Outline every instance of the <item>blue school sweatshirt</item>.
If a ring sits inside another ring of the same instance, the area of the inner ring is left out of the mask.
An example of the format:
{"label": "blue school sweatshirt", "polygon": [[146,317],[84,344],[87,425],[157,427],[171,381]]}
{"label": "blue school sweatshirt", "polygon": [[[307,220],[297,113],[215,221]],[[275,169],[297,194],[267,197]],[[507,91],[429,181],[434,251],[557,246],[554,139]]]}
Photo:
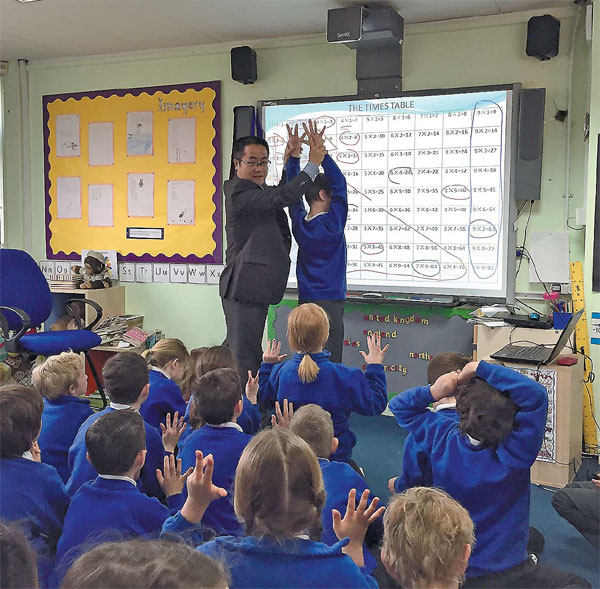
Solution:
{"label": "blue school sweatshirt", "polygon": [[[261,415],[257,404],[252,404],[250,400],[243,394],[243,410],[236,422],[246,434],[253,435],[261,429]],[[189,418],[192,402],[192,398],[187,404],[184,420],[187,426],[180,438],[177,445],[180,451],[183,448],[189,436],[194,431],[189,424]]]}
{"label": "blue school sweatshirt", "polygon": [[[322,542],[330,546],[336,545],[339,541],[333,529],[332,509],[338,509],[343,519],[347,508],[348,495],[351,489],[356,489],[357,502],[368,487],[364,478],[359,475],[354,469],[344,462],[333,462],[319,457],[319,464],[322,471],[326,496],[326,502],[323,508],[321,517],[322,527]],[[377,565],[376,560],[364,543],[363,546],[363,556],[367,572],[371,574]],[[379,538],[383,538],[383,529],[381,517],[369,526]],[[374,499],[372,494],[370,500]]]}
{"label": "blue school sweatshirt", "polygon": [[45,586],[48,575],[53,565],[57,544],[63,529],[63,523],[70,499],[55,468],[47,464],[35,462],[25,458],[0,458],[0,518],[10,521],[18,521],[38,557],[38,574],[41,586]]}
{"label": "blue school sweatshirt", "polygon": [[149,371],[149,394],[147,400],[141,405],[140,412],[145,421],[157,429],[160,435],[161,431],[160,424],[165,424],[167,414],[171,413],[171,418],[173,418],[174,413],[178,411],[180,417],[185,415],[186,407],[186,403],[182,395],[180,387],[171,379],[162,372],[152,366]]}
{"label": "blue school sweatshirt", "polygon": [[293,404],[295,409],[307,404],[317,404],[330,413],[334,427],[334,434],[339,440],[338,450],[331,456],[332,460],[348,462],[352,454],[352,449],[356,443],[356,436],[349,428],[348,421],[352,411],[367,416],[379,415],[385,410],[387,403],[386,377],[383,366],[379,364],[367,365],[366,371],[331,362],[328,351],[310,354],[320,369],[315,381],[303,384],[298,375],[298,368],[304,355],[296,352],[289,361],[277,364],[261,363],[259,378],[259,398],[263,400],[267,407],[273,407],[276,400],[281,404],[285,398]]}
{"label": "blue school sweatshirt", "polygon": [[[330,209],[327,213],[320,214],[309,220],[306,219],[308,212],[305,208],[302,200],[289,208],[292,225],[292,232],[298,245],[297,268],[298,294],[299,300],[338,300],[346,298],[346,264],[347,258],[345,237],[344,233],[348,211],[346,179],[331,156],[326,155],[322,164],[325,175],[330,181],[332,189],[332,197]],[[286,166],[286,173],[288,181],[300,173],[300,158],[290,157]]]}
{"label": "blue school sweatshirt", "polygon": [[[94,480],[98,475],[97,471],[86,458],[87,449],[85,443],[85,436],[88,429],[93,423],[103,415],[116,410],[109,406],[103,410],[90,416],[81,426],[69,451],[68,458],[69,468],[71,473],[66,485],[66,489],[70,496],[74,495],[84,483]],[[157,433],[156,429],[144,421],[146,433],[146,448],[147,452],[145,464],[141,471],[139,485],[145,494],[163,500],[164,494],[156,477],[156,469],[163,470],[165,452],[161,436]]]}
{"label": "blue school sweatshirt", "polygon": [[433,401],[429,385],[410,389],[390,400],[390,408],[399,424],[422,439],[429,455],[433,476],[433,485],[443,489],[467,509],[475,525],[476,540],[466,574],[470,578],[504,571],[525,561],[529,529],[530,491],[530,467],[534,462],[541,446],[545,428],[547,408],[547,393],[544,386],[509,368],[480,361],[476,374],[498,390],[507,393],[519,409],[515,417],[514,429],[495,448],[475,445],[459,431],[457,422],[450,419],[440,419],[426,407]]}
{"label": "blue school sweatshirt", "polygon": [[100,543],[116,540],[125,540],[140,536],[159,536],[163,524],[167,518],[181,508],[183,503],[181,493],[167,498],[168,508],[161,504],[157,499],[146,496],[130,481],[119,479],[106,479],[98,476],[94,481],[84,484],[73,497],[64,521],[63,533],[58,543],[55,576],[60,579],[74,560],[82,553]]}
{"label": "blue school sweatshirt", "polygon": [[352,588],[377,587],[377,583],[364,567],[360,569],[341,549],[349,540],[341,541],[332,546],[308,539],[297,538],[280,540],[266,537],[260,538],[250,536],[239,538],[229,536],[217,538],[198,547],[197,550],[211,557],[224,561],[229,569],[232,579],[231,588],[284,587],[310,588],[337,587]]}
{"label": "blue school sweatshirt", "polygon": [[[228,495],[212,502],[206,511],[202,521],[203,525],[210,527],[221,535],[238,535],[243,533],[243,529],[234,512],[233,505],[233,483],[237,466],[242,453],[251,438],[232,423],[225,426],[215,426],[207,424],[196,430],[189,436],[179,455],[182,461],[182,468],[184,472],[191,466],[195,466],[195,450],[201,450],[204,456],[211,453],[214,458],[213,482],[216,486],[226,488]],[[187,498],[187,488],[182,494]]]}
{"label": "blue school sweatshirt", "polygon": [[[349,542],[347,538],[330,547],[323,543],[303,538],[280,539],[265,537],[259,538],[251,536],[242,537],[222,536],[197,547],[198,551],[224,562],[229,570],[232,579],[230,584],[230,588],[283,587],[310,588],[336,587],[353,588],[378,587],[376,581],[370,576],[365,568],[360,568],[340,550]],[[198,527],[186,521],[178,512],[165,521],[162,532],[164,536],[177,535],[184,535]],[[196,541],[202,541],[202,536],[200,532],[195,535]]]}
{"label": "blue school sweatshirt", "polygon": [[67,395],[63,395],[54,399],[45,399],[42,417],[42,427],[38,442],[41,452],[42,462],[54,466],[64,483],[68,481],[70,474],[68,462],[68,452],[82,423],[94,413],[90,406],[89,400]]}
{"label": "blue school sweatshirt", "polygon": [[[433,484],[433,475],[428,450],[422,440],[418,440],[413,433],[409,433],[405,440],[401,474],[394,480],[394,488],[396,493],[401,493],[409,488],[420,486],[431,487]],[[455,408],[447,408],[434,413],[440,419],[449,419],[455,422],[459,422],[459,417]]]}

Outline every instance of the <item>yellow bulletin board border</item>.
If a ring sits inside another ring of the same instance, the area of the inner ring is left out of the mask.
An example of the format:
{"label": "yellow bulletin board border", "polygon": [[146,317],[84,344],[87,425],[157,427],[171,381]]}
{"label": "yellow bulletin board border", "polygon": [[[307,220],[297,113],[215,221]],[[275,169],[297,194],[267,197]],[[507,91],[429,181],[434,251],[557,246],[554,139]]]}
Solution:
{"label": "yellow bulletin board border", "polygon": [[[198,83],[84,92],[43,96],[45,198],[46,255],[48,259],[80,259],[81,249],[117,250],[119,261],[136,261],[223,264],[223,217],[221,193],[220,81]],[[129,173],[160,175],[153,188],[152,214],[144,217],[129,216],[127,184]],[[170,224],[167,211],[167,186],[171,181],[194,182],[192,222],[188,224]],[[194,158],[183,163],[169,160],[170,121],[179,118],[194,118]],[[152,146],[148,153],[140,155],[127,154],[127,113],[144,113],[150,110],[152,114],[151,136]],[[113,218],[110,226],[89,226],[88,190],[92,184],[112,185],[116,190],[112,195]],[[106,122],[113,124],[112,164],[92,166],[88,125]],[[56,115],[78,115],[79,133],[78,155],[66,156],[57,150]],[[80,182],[79,214],[58,217],[57,178],[78,178]]]}

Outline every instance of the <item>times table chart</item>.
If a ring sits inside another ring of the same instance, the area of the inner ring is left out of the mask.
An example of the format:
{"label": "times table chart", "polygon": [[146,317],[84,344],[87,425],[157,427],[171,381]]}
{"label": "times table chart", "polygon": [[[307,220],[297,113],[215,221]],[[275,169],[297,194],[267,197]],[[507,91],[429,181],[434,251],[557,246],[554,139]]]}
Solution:
{"label": "times table chart", "polygon": [[[411,292],[475,291],[496,292],[503,289],[505,278],[506,191],[508,172],[506,140],[509,93],[496,91],[461,94],[265,107],[265,126],[272,164],[267,182],[276,183],[281,178],[287,133],[285,125],[315,120],[319,129],[325,126],[326,147],[344,174],[347,182],[349,210],[346,228],[347,252],[347,277],[349,285],[385,288],[391,284]],[[309,152],[305,147],[302,159],[306,160]],[[296,277],[294,269],[289,282]]]}

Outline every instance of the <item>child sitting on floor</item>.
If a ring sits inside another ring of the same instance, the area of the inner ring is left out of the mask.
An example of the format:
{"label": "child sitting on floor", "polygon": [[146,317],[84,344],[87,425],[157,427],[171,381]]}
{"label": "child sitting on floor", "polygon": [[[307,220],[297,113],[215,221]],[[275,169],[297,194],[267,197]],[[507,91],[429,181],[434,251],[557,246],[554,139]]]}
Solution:
{"label": "child sitting on floor", "polygon": [[[427,449],[422,447],[421,440],[417,439],[413,433],[409,433],[405,440],[402,463],[402,471],[400,475],[391,479],[388,484],[390,492],[400,493],[408,488],[419,486],[430,486],[434,483]],[[442,375],[451,372],[459,372],[465,365],[471,361],[467,356],[456,352],[444,352],[434,356],[429,363],[427,371],[427,381],[430,386]],[[452,396],[433,403],[433,411],[442,418],[448,418],[458,422],[458,414],[456,410],[456,398]]]}
{"label": "child sitting on floor", "polygon": [[[329,461],[329,456],[337,451],[338,441],[334,436],[333,424],[330,414],[316,404],[310,404],[302,407],[294,412],[289,425],[290,431],[306,441],[317,457],[322,471],[326,496],[326,502],[321,516],[322,528],[322,541],[331,546],[337,543],[338,539],[333,529],[332,510],[335,509],[344,514],[350,490],[354,488],[359,495],[368,488],[364,478],[347,464],[342,462]],[[370,525],[369,538],[371,544],[378,544],[383,534],[382,522],[380,518]],[[366,571],[373,572],[377,564],[376,560],[367,547],[366,543],[362,545]]]}
{"label": "child sitting on floor", "polygon": [[187,369],[191,361],[190,356],[185,346],[179,339],[171,338],[165,338],[157,342],[151,349],[144,352],[143,357],[147,360],[149,368],[149,395],[140,412],[145,421],[161,432],[160,425],[165,423],[167,414],[183,416],[186,410],[186,404],[178,383],[183,381]]}
{"label": "child sitting on floor", "polygon": [[88,459],[99,474],[94,481],[84,484],[73,497],[65,518],[63,532],[58,544],[56,559],[56,577],[61,578],[68,567],[79,554],[92,546],[115,538],[158,535],[170,509],[174,512],[181,508],[183,501],[181,493],[186,478],[192,471],[181,475],[181,461],[176,462],[172,455],[164,460],[164,474],[158,471],[157,476],[166,497],[169,509],[156,500],[141,493],[136,483],[146,458],[146,431],[144,421],[137,411],[129,409],[105,414],[95,421],[86,432],[85,439]]}
{"label": "child sitting on floor", "polygon": [[35,388],[45,398],[42,419],[42,428],[38,441],[42,454],[42,462],[54,466],[64,483],[68,481],[70,474],[68,463],[68,452],[82,423],[93,414],[89,400],[80,397],[87,391],[87,377],[85,371],[85,361],[81,355],[71,352],[64,352],[58,355],[48,357],[43,363],[35,367],[32,374],[32,381]]}
{"label": "child sitting on floor", "polygon": [[61,585],[62,589],[128,589],[142,587],[170,589],[228,589],[228,576],[222,564],[183,543],[166,541],[136,539],[125,542],[110,542],[99,545],[79,557],[67,572]]}
{"label": "child sitting on floor", "polygon": [[37,562],[36,555],[23,532],[17,524],[0,521],[0,581],[3,589],[38,588]]}
{"label": "child sitting on floor", "polygon": [[231,495],[235,472],[242,452],[250,440],[250,436],[244,433],[236,421],[242,410],[242,392],[237,372],[232,368],[221,368],[205,373],[194,386],[192,420],[202,420],[204,425],[191,433],[181,448],[180,455],[184,469],[195,466],[196,451],[200,450],[205,455],[212,454],[215,460],[214,477],[215,484],[226,489],[228,495],[213,502],[207,510],[202,523],[211,527],[219,534],[239,535],[244,531],[235,515]]}
{"label": "child sitting on floor", "polygon": [[[87,449],[85,443],[86,432],[91,425],[102,416],[115,411],[130,409],[139,410],[148,397],[148,372],[146,360],[134,353],[121,352],[110,358],[103,367],[102,374],[106,393],[110,400],[110,406],[91,416],[82,424],[70,449],[68,460],[71,474],[66,486],[67,490],[71,496],[85,483],[96,479],[97,473],[86,457]],[[140,476],[141,485],[145,493],[163,500],[164,495],[156,477],[156,470],[162,468],[165,455],[174,452],[181,430],[176,419],[168,420],[166,431],[162,438],[153,426],[146,422],[146,460]]]}
{"label": "child sitting on floor", "polygon": [[[499,586],[504,587],[585,587],[589,585],[582,579],[541,564],[527,554],[530,488],[530,469],[542,444],[546,421],[547,393],[543,385],[512,369],[482,361],[468,363],[459,374],[453,372],[440,376],[433,385],[410,389],[393,398],[389,406],[398,423],[423,440],[432,468],[434,486],[444,489],[467,509],[475,526],[477,541],[467,569],[465,587]],[[428,404],[456,394],[459,423],[449,419],[441,419],[428,409]]]}
{"label": "child sitting on floor", "polygon": [[382,414],[387,404],[386,377],[382,364],[388,345],[381,349],[379,334],[367,337],[368,353],[360,352],[367,365],[366,372],[329,361],[329,352],[323,349],[329,334],[329,322],[326,312],[315,303],[305,303],[293,309],[288,318],[287,334],[290,348],[296,352],[290,361],[278,364],[285,357],[280,355],[281,343],[269,342],[265,351],[259,374],[259,398],[272,407],[277,400],[281,404],[285,398],[297,409],[306,404],[315,403],[329,412],[333,421],[335,437],[339,440],[338,448],[331,459],[350,463],[356,437],[347,424],[352,411],[369,416]]}
{"label": "child sitting on floor", "polygon": [[406,589],[426,588],[431,589],[457,589],[463,580],[472,547],[475,541],[472,522],[467,511],[445,492],[434,488],[414,487],[399,495],[392,497],[384,515],[384,537],[381,556],[388,573]]}
{"label": "child sitting on floor", "polygon": [[[236,472],[234,502],[236,514],[245,525],[247,537],[220,537],[199,546],[198,550],[223,562],[230,568],[233,587],[377,587],[375,581],[364,569],[362,542],[368,525],[382,514],[383,508],[377,509],[377,497],[368,505],[368,492],[363,493],[358,508],[355,503],[356,493],[354,489],[349,494],[346,513],[343,519],[338,511],[333,512],[334,531],[342,541],[330,547],[319,541],[321,533],[321,511],[326,501],[321,471],[315,454],[303,440],[285,429],[267,429],[256,435],[244,450]],[[209,480],[196,492],[194,488],[196,472],[188,480],[188,498],[181,512],[165,522],[162,533],[180,533],[201,522],[207,500],[223,494],[223,489],[213,488]],[[210,460],[205,478],[209,478]],[[199,452],[196,460],[202,460]]]}
{"label": "child sitting on floor", "polygon": [[40,394],[32,388],[16,384],[0,386],[0,518],[12,521],[20,521],[30,543],[38,555],[38,574],[40,584],[44,585],[53,563],[57,543],[63,528],[63,522],[69,501],[64,485],[55,468],[41,462],[40,452],[37,440],[41,427],[43,400]]}
{"label": "child sitting on floor", "polygon": [[[258,406],[258,379],[252,376],[251,372],[249,371],[247,380],[243,397],[243,409],[242,414],[238,417],[237,422],[245,433],[252,435],[259,431],[261,423],[261,418]],[[196,355],[196,380],[200,379],[203,375],[213,370],[221,368],[231,368],[237,370],[237,364],[234,356],[229,347],[223,346],[211,346],[213,347],[203,348],[201,353]],[[189,415],[194,400],[190,398],[186,415]],[[190,424],[194,430],[202,424],[194,422]]]}

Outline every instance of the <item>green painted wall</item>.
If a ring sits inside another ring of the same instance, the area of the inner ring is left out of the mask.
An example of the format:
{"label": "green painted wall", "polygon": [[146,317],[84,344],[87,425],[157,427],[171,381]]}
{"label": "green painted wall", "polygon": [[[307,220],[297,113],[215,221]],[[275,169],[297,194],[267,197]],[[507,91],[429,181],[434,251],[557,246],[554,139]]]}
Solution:
{"label": "green painted wall", "polygon": [[[32,62],[29,66],[32,216],[33,257],[44,258],[44,224],[42,96],[48,94],[102,89],[216,80],[222,80],[222,120],[223,168],[227,171],[232,129],[232,108],[240,104],[252,104],[261,99],[348,94],[356,92],[354,52],[340,45],[327,45],[321,36],[292,40],[249,42],[258,52],[258,82],[252,86],[243,86],[230,80],[229,46],[202,47],[65,61]],[[542,200],[534,205],[529,231],[562,229],[566,138],[562,124],[552,120],[556,106],[565,110],[567,99],[569,49],[576,8],[550,11],[561,20],[560,55],[546,63],[525,56],[526,21],[537,12],[406,26],[403,65],[405,90],[521,82],[524,87],[543,87],[547,88],[544,151]],[[144,313],[147,326],[161,328],[169,335],[181,337],[189,347],[219,343],[224,338],[224,321],[216,286],[139,284],[127,286],[127,311]],[[23,246],[18,120],[16,63],[10,62],[6,83],[6,196],[8,246]],[[585,43],[582,22],[578,30],[574,60],[572,125],[571,214],[582,205],[586,177],[584,165],[586,149],[581,132],[587,99],[589,46]],[[583,260],[585,232],[570,231],[571,260]],[[518,292],[541,292],[541,287],[529,284],[525,263],[517,283]],[[600,72],[600,53],[597,42],[593,52],[595,69]],[[522,241],[523,214],[519,220],[518,242]],[[586,271],[591,278],[591,259],[586,262]],[[596,103],[600,94],[596,75]],[[592,220],[593,212],[589,206],[588,223]],[[600,310],[597,294],[593,303]],[[591,170],[586,181],[592,182]]]}
{"label": "green painted wall", "polygon": [[[596,169],[596,153],[600,131],[600,0],[594,0],[593,6],[595,14],[591,58],[591,89],[590,110],[591,120],[589,148],[588,156],[589,166],[587,176],[587,210],[586,217],[587,225],[585,240],[584,281],[588,322],[591,318],[591,311],[600,312],[600,292],[592,292],[593,243],[594,231],[594,217],[596,213],[596,220],[600,212],[595,211]],[[594,393],[596,422],[600,422],[600,378],[596,378]],[[592,345],[591,354],[596,374],[600,373],[600,345]],[[600,432],[596,433],[600,443]]]}

